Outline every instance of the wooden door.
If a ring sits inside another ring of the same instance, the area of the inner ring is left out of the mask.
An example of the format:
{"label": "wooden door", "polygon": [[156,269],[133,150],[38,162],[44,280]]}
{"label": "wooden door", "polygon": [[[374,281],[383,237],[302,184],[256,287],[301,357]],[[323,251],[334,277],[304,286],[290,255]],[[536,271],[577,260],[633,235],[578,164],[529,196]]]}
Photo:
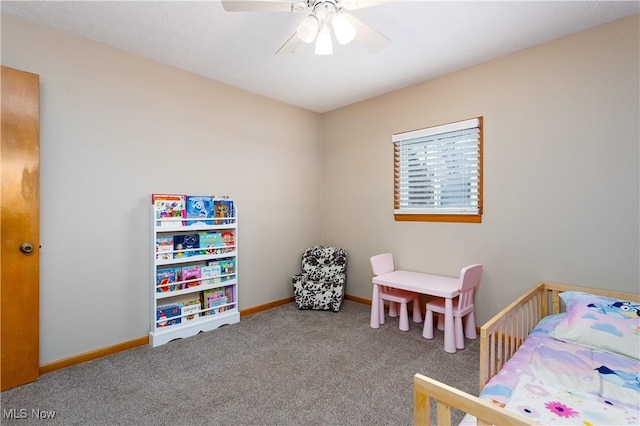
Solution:
{"label": "wooden door", "polygon": [[1,266],[0,273],[0,389],[4,390],[37,380],[39,376],[39,76],[2,66],[1,71],[1,144],[0,247]]}

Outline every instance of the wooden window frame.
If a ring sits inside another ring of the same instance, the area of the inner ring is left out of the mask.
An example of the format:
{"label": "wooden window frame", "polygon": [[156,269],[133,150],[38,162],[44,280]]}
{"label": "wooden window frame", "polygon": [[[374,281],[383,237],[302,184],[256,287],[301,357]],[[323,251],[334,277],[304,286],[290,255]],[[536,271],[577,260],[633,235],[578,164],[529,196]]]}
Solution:
{"label": "wooden window frame", "polygon": [[477,213],[469,214],[454,214],[432,213],[407,213],[397,212],[400,208],[400,196],[399,191],[400,187],[399,178],[399,158],[396,154],[396,150],[395,143],[393,147],[394,165],[393,171],[394,175],[394,217],[396,221],[435,222],[479,223],[482,223],[483,205],[483,116],[475,117],[478,121],[478,127],[479,131],[478,140],[478,203],[478,209]]}

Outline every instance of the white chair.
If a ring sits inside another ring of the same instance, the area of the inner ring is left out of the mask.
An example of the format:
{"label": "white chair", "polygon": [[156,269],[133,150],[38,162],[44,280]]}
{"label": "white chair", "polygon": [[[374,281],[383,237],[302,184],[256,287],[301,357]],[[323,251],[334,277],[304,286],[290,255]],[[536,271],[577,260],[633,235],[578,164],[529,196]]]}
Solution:
{"label": "white chair", "polygon": [[[407,304],[413,301],[413,307],[412,318],[414,323],[422,323],[422,316],[420,310],[419,293],[379,285],[379,312],[380,324],[384,324],[384,300],[389,301],[389,317],[398,317],[397,304],[400,304],[399,323],[399,330],[404,331],[409,331],[408,310]],[[370,261],[374,276],[392,272],[395,270],[392,253],[385,253],[371,257]]]}
{"label": "white chair", "polygon": [[[453,332],[455,343],[457,349],[464,349],[464,337],[471,339],[476,339],[477,335],[474,312],[474,290],[480,281],[483,267],[479,264],[475,264],[466,267],[461,270],[459,281],[459,295],[453,301],[454,328]],[[438,313],[438,330],[444,330],[444,326],[445,302],[443,298],[438,298],[426,303],[425,321],[423,331],[423,337],[429,339],[433,339],[433,314]],[[465,322],[463,335],[463,317]]]}

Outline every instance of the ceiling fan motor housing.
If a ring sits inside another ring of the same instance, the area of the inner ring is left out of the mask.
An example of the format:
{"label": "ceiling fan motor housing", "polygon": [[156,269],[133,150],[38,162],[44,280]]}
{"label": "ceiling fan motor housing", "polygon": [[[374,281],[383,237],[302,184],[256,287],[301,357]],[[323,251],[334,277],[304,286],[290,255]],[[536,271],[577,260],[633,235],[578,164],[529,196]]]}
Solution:
{"label": "ceiling fan motor housing", "polygon": [[323,55],[331,55],[333,50],[332,45],[332,39],[337,40],[339,44],[344,45],[349,44],[357,36],[357,41],[372,53],[376,53],[389,43],[389,39],[347,12],[387,2],[392,0],[303,0],[299,1],[285,0],[258,1],[252,0],[222,0],[222,4],[225,10],[232,12],[265,11],[288,12],[303,12],[307,14],[305,18],[298,26],[296,31],[282,46],[276,53],[293,53],[300,43],[316,43],[316,54]]}

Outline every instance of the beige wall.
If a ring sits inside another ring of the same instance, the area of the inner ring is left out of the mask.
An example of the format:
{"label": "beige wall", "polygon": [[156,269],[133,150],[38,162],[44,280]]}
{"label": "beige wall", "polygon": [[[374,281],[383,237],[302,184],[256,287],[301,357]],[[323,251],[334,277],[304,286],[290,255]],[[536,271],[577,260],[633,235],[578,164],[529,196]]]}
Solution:
{"label": "beige wall", "polygon": [[229,194],[239,206],[239,306],[243,309],[292,296],[290,276],[299,270],[300,251],[320,239],[321,147],[321,117],[315,113],[252,94],[163,65],[3,14],[2,19],[2,64],[41,75],[41,364],[144,336],[149,330],[149,208],[151,192],[177,192],[193,194]]}
{"label": "beige wall", "polygon": [[[370,255],[392,250],[399,267],[455,275],[463,265],[480,261],[486,268],[476,300],[479,324],[540,279],[638,292],[639,272],[639,97],[638,16],[600,27],[425,83],[322,115],[290,106],[3,14],[2,19],[2,64],[41,75],[41,363],[45,363],[143,336],[148,332],[149,289],[148,199],[151,192],[224,193],[234,197],[240,209],[240,308],[245,308],[292,296],[290,275],[297,271],[301,249],[317,242],[340,245],[350,251],[347,293],[370,299]],[[485,210],[482,224],[401,223],[392,221],[392,133],[484,115]]]}
{"label": "beige wall", "polygon": [[[639,20],[637,15],[396,92],[324,114],[324,162],[322,232],[325,241],[341,245],[350,252],[347,293],[369,298],[371,293],[369,256],[390,250],[395,255],[397,267],[455,276],[466,264],[481,263],[486,267],[476,298],[477,323],[483,323],[515,297],[540,280],[546,280],[632,292],[639,292],[639,154]],[[391,134],[469,118],[484,115],[484,212],[482,224],[460,224],[395,222],[393,218],[393,166]]]}

